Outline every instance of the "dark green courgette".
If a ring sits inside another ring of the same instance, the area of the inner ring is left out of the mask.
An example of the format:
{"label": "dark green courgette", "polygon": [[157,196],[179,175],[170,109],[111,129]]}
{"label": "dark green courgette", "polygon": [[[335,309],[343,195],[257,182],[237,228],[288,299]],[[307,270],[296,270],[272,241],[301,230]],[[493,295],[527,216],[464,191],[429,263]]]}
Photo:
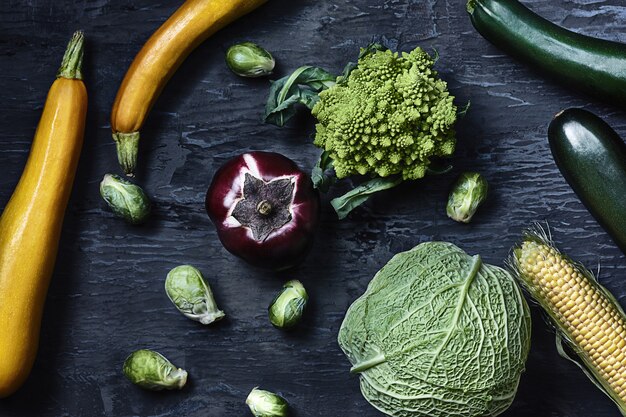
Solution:
{"label": "dark green courgette", "polygon": [[593,113],[580,109],[567,109],[558,114],[549,125],[548,134],[549,143],[554,159],[562,174],[587,208],[614,240],[624,253],[626,253],[626,144],[609,125]]}
{"label": "dark green courgette", "polygon": [[482,36],[508,53],[529,64],[535,69],[541,70],[556,79],[576,88],[595,95],[604,100],[614,104],[626,104],[626,44],[591,37],[575,33],[550,22],[531,11],[516,0],[468,0],[467,8],[473,25]]}

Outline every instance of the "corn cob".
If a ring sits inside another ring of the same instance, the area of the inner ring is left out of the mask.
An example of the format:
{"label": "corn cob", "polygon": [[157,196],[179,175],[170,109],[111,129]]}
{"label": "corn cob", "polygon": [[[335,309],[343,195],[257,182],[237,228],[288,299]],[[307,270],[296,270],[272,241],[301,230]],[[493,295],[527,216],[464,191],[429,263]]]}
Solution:
{"label": "corn cob", "polygon": [[626,316],[614,297],[602,286],[596,280],[592,273],[566,256],[557,249],[541,227],[527,232],[522,243],[514,249],[510,262],[515,274],[526,289],[548,314],[556,326],[582,361],[588,375],[618,406],[622,414],[626,416]]}

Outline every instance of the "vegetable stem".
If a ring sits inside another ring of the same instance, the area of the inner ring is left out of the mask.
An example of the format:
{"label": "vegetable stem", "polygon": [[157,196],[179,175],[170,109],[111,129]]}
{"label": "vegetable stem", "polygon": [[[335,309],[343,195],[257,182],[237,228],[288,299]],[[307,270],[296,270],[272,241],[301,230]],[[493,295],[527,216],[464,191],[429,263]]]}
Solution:
{"label": "vegetable stem", "polygon": [[[202,325],[207,325],[220,320],[225,317],[225,313],[217,308],[217,305],[213,302],[210,307],[207,307],[207,310],[212,310],[198,316],[198,320]],[[217,310],[217,312],[213,311]]]}
{"label": "vegetable stem", "polygon": [[138,151],[138,147],[140,136],[139,132],[124,133],[122,132],[113,132],[113,138],[116,144],[118,160],[120,165],[127,176],[134,176]]}
{"label": "vegetable stem", "polygon": [[185,385],[188,377],[188,373],[183,369],[177,368],[172,371],[167,377],[167,381],[171,381],[172,386],[178,389],[182,389]]}
{"label": "vegetable stem", "polygon": [[467,4],[466,5],[466,9],[468,13],[472,14],[476,5],[475,0],[468,0]]}
{"label": "vegetable stem", "polygon": [[263,216],[267,216],[271,213],[273,208],[270,202],[266,200],[262,200],[257,206],[257,212]]}
{"label": "vegetable stem", "polygon": [[62,78],[82,80],[82,66],[84,46],[84,36],[82,31],[76,31],[73,35],[67,47],[60,67],[57,74],[57,78]]}
{"label": "vegetable stem", "polygon": [[365,371],[386,361],[386,356],[382,353],[380,353],[375,356],[358,363],[351,368],[350,371],[352,373],[360,373]]}
{"label": "vegetable stem", "polygon": [[[463,288],[461,296],[462,303],[464,303],[467,297],[471,284],[480,270],[482,264],[482,260],[480,255],[473,255],[470,266],[470,270]],[[460,316],[460,312],[461,308],[458,309],[459,312],[455,315],[458,323],[458,319]]]}

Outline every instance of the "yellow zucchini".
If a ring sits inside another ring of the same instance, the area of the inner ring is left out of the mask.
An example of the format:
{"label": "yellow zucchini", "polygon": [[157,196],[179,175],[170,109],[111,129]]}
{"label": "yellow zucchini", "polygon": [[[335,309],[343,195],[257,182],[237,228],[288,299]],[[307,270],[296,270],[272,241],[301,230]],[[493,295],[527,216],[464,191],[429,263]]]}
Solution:
{"label": "yellow zucchini", "polygon": [[133,61],[124,78],[116,96],[111,115],[111,124],[119,162],[124,172],[132,176],[135,170],[138,148],[139,132],[149,112],[164,86],[191,51],[211,35],[228,24],[266,2],[266,0],[187,0],[148,40]]}
{"label": "yellow zucchini", "polygon": [[8,396],[20,387],[30,372],[37,352],[42,312],[47,291],[54,266],[65,209],[69,198],[82,145],[87,107],[87,95],[81,72],[83,49],[83,36],[81,32],[76,32],[69,44],[57,77],[49,91],[40,121],[35,134],[29,157],[19,182],[0,219],[0,398]]}

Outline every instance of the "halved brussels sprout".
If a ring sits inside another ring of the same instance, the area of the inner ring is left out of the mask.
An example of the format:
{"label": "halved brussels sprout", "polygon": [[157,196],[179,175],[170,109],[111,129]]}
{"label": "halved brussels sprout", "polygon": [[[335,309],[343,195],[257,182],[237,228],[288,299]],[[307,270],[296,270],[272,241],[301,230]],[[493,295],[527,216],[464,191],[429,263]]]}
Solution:
{"label": "halved brussels sprout", "polygon": [[296,325],[300,320],[308,300],[308,295],[302,284],[296,280],[291,280],[286,283],[279,294],[273,300],[268,309],[269,321],[277,328],[287,329]]}
{"label": "halved brussels sprout", "polygon": [[226,57],[227,66],[236,74],[243,77],[259,77],[271,74],[275,65],[275,61],[270,53],[258,45],[251,42],[243,42],[232,46],[227,50]]}
{"label": "halved brussels sprout", "polygon": [[255,387],[250,393],[246,399],[246,403],[255,417],[286,417],[288,414],[288,404],[286,400],[280,396],[271,392],[259,389]]}
{"label": "halved brussels sprout", "polygon": [[147,218],[150,212],[150,208],[151,204],[149,199],[142,188],[116,175],[106,174],[100,184],[100,193],[102,197],[116,215],[123,218],[130,224],[139,224],[144,222]]}
{"label": "halved brussels sprout", "polygon": [[182,314],[191,319],[206,325],[221,319],[225,316],[224,312],[218,309],[212,292],[209,286],[204,280],[200,271],[191,265],[182,265],[172,269],[168,274],[165,283],[165,289],[168,296],[172,302]]}
{"label": "halved brussels sprout", "polygon": [[464,172],[459,177],[455,183],[450,193],[446,209],[448,216],[457,222],[469,223],[480,205],[484,202],[487,197],[488,187],[488,183],[481,174],[473,172]]}
{"label": "halved brussels sprout", "polygon": [[163,356],[157,352],[145,349],[141,349],[130,354],[125,361],[123,367],[123,372],[128,379],[133,383],[143,388],[156,391],[165,389],[169,390],[180,389],[186,384],[187,378],[187,372],[180,368],[175,367],[172,363]]}

